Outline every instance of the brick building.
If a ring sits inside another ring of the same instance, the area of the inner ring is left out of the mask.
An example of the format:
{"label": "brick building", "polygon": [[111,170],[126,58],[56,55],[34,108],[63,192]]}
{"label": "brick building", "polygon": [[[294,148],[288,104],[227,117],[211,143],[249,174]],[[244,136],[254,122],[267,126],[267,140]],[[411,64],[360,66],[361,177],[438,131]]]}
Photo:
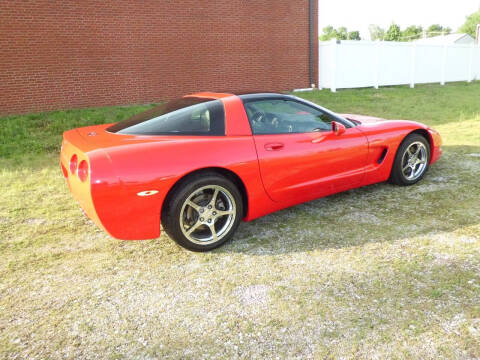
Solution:
{"label": "brick building", "polygon": [[23,113],[56,109],[153,102],[191,92],[207,90],[248,90],[265,89],[278,91],[309,86],[316,83],[318,40],[316,0],[232,0],[228,1],[186,0],[146,0],[142,1],[112,0],[96,1],[0,0],[0,50],[0,114]]}

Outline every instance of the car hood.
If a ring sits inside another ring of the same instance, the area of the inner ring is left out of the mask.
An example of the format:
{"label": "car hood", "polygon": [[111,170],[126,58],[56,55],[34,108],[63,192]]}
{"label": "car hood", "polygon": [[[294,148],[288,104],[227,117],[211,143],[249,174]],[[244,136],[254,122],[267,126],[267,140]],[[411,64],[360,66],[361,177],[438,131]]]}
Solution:
{"label": "car hood", "polygon": [[349,120],[363,124],[364,123],[375,123],[384,121],[388,121],[387,119],[376,117],[363,115],[355,114],[339,114],[343,117]]}

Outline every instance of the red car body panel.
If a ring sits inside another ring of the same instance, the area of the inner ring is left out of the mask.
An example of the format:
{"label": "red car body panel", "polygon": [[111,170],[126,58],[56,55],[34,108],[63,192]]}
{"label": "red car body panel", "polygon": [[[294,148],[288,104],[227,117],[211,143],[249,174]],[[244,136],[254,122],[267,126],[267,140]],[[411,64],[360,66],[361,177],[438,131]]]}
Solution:
{"label": "red car body panel", "polygon": [[367,163],[368,151],[368,144],[364,134],[356,128],[348,128],[342,136],[337,136],[332,132],[321,132],[309,133],[269,135],[255,135],[254,139],[259,159],[260,170],[265,190],[272,200],[278,202],[289,202],[297,200],[300,194],[314,198],[324,196],[333,192],[339,187],[348,184],[354,187],[362,183],[365,173],[364,169]]}
{"label": "red car body panel", "polygon": [[[403,138],[413,131],[422,131],[428,135],[431,146],[431,164],[439,158],[441,141],[438,133],[422,124],[410,121],[389,121],[356,115],[344,115],[360,124],[339,136],[332,132],[297,133],[276,135],[253,135],[242,100],[232,94],[201,93],[190,96],[218,99],[223,102],[225,113],[225,136],[141,136],[109,133],[105,129],[112,124],[92,126],[71,130],[64,133],[60,160],[62,169],[70,190],[88,216],[100,227],[116,238],[128,240],[157,238],[160,234],[160,215],[164,200],[168,193],[179,180],[188,174],[201,169],[214,168],[234,173],[244,185],[247,201],[247,211],[243,220],[248,221],[289,206],[356,187],[384,181],[389,178],[396,151]],[[81,181],[76,172],[70,170],[70,160],[73,155],[88,162],[88,179]],[[146,192],[152,196],[138,196]]]}

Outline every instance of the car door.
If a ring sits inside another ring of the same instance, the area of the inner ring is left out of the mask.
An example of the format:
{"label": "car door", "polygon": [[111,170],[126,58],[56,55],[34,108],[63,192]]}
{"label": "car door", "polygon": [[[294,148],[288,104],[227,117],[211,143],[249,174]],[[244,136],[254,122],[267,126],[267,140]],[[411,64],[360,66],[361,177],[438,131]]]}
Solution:
{"label": "car door", "polygon": [[315,198],[348,188],[352,188],[360,184],[364,176],[368,152],[368,141],[361,131],[352,126],[346,128],[344,134],[338,135],[331,130],[331,122],[336,119],[331,115],[317,108],[291,98],[277,98],[275,99],[258,99],[245,102],[245,106],[251,126],[258,157],[262,180],[267,193],[275,201],[295,202],[295,200]]}

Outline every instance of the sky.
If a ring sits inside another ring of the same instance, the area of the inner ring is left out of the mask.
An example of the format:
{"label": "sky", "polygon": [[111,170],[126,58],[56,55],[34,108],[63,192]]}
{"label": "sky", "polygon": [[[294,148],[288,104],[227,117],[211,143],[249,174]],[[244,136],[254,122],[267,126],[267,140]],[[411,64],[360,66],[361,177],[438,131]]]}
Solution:
{"label": "sky", "polygon": [[387,29],[393,21],[403,29],[410,25],[421,25],[425,28],[432,24],[438,24],[452,28],[454,32],[464,23],[466,16],[480,9],[480,0],[358,0],[319,0],[319,35],[324,27],[331,25],[335,28],[345,26],[350,31],[358,30],[362,39],[370,39],[368,28],[369,24],[375,24]]}

